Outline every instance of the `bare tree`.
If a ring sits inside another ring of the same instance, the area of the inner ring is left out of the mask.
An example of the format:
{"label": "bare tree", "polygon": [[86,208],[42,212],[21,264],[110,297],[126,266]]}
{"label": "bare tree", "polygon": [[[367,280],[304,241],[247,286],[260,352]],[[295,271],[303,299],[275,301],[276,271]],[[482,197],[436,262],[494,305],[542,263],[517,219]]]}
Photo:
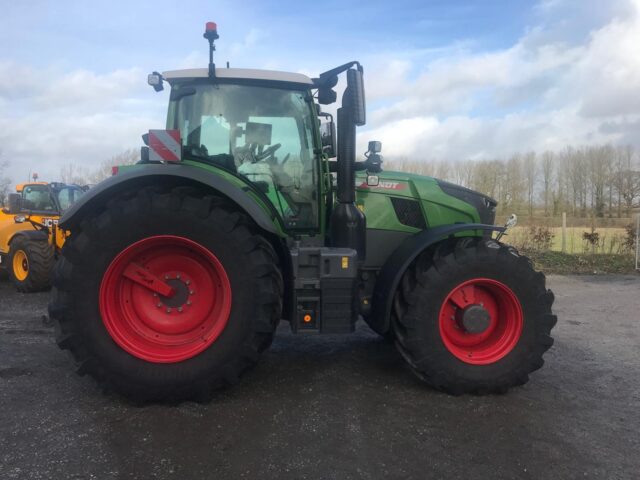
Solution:
{"label": "bare tree", "polygon": [[499,194],[499,187],[500,177],[504,168],[503,164],[498,160],[474,161],[473,181],[471,187],[494,198],[496,198]]}
{"label": "bare tree", "polygon": [[525,183],[522,170],[522,158],[518,155],[513,155],[506,163],[505,174],[502,178],[502,187],[504,206],[516,211],[520,208],[523,202],[523,194],[525,186]]}
{"label": "bare tree", "polygon": [[139,149],[129,149],[101,162],[99,167],[88,175],[88,179],[90,183],[98,183],[112,175],[112,168],[116,166],[135,164],[140,158],[140,153]]}
{"label": "bare tree", "polygon": [[7,196],[11,191],[11,186],[12,180],[7,176],[6,172],[8,168],[9,164],[8,160],[2,158],[2,153],[0,150],[0,206],[5,206]]}
{"label": "bare tree", "polygon": [[617,217],[620,218],[622,214],[623,198],[625,165],[627,162],[627,157],[629,157],[629,162],[630,164],[631,151],[631,147],[618,147],[616,150],[616,157],[614,167],[614,180],[617,197]]}
{"label": "bare tree", "polygon": [[631,214],[631,210],[634,205],[635,199],[640,196],[640,170],[634,161],[634,153],[632,147],[627,147],[623,150],[622,169],[621,196],[624,202],[627,216]]}
{"label": "bare tree", "polygon": [[529,216],[533,216],[533,203],[536,180],[537,166],[536,156],[535,152],[528,152],[523,158],[523,166],[524,176],[527,192],[527,200]]}
{"label": "bare tree", "polygon": [[425,161],[412,160],[406,157],[399,157],[386,163],[393,169],[426,175],[454,182],[474,189],[497,199],[499,203],[498,210],[500,214],[510,211],[532,215],[537,207],[544,207],[545,215],[559,215],[563,212],[570,212],[575,216],[604,216],[606,212],[612,217],[616,209],[619,218],[623,212],[628,216],[640,200],[640,159],[632,146],[614,148],[608,144],[577,148],[567,147],[560,152],[547,151],[538,156],[533,151],[523,155],[514,155],[507,160]]}
{"label": "bare tree", "polygon": [[69,163],[64,165],[60,169],[60,181],[64,183],[73,184],[83,185],[87,184],[88,173],[89,173],[87,168],[73,163]]}
{"label": "bare tree", "polygon": [[[549,203],[551,194],[554,169],[554,152],[546,151],[542,154],[541,161],[541,165],[543,185],[543,195],[544,212],[545,216],[549,216]],[[555,207],[554,212],[555,214]]]}
{"label": "bare tree", "polygon": [[588,173],[588,180],[590,195],[590,205],[596,217],[603,217],[605,208],[604,193],[605,187],[608,177],[607,159],[613,156],[613,150],[611,146],[607,145],[605,146],[590,148],[585,150],[585,155],[587,163]]}

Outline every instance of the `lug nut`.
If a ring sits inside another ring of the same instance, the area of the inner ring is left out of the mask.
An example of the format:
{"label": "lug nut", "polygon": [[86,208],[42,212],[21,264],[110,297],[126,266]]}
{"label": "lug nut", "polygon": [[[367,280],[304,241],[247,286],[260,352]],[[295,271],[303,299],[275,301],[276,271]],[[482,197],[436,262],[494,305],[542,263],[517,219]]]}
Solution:
{"label": "lug nut", "polygon": [[194,290],[190,290],[189,293],[191,295],[195,294],[194,293]]}
{"label": "lug nut", "polygon": [[166,313],[171,313],[172,309],[171,311],[171,308],[167,308],[166,311]]}
{"label": "lug nut", "polygon": [[158,297],[158,294],[154,292],[153,295],[154,297]]}
{"label": "lug nut", "polygon": [[164,276],[165,280],[168,280],[170,278],[168,277],[170,276],[166,275]]}
{"label": "lug nut", "polygon": [[163,305],[161,304],[163,303],[159,302],[155,305],[159,308]]}
{"label": "lug nut", "polygon": [[176,279],[180,279],[182,277],[179,275],[180,274],[176,275]]}
{"label": "lug nut", "polygon": [[186,285],[190,285],[191,281],[190,283],[190,280],[186,280],[185,284],[186,282]]}
{"label": "lug nut", "polygon": [[178,312],[182,312],[183,311],[182,307],[178,307],[178,310],[177,308]]}
{"label": "lug nut", "polygon": [[190,306],[191,305],[191,301],[187,300],[186,304]]}

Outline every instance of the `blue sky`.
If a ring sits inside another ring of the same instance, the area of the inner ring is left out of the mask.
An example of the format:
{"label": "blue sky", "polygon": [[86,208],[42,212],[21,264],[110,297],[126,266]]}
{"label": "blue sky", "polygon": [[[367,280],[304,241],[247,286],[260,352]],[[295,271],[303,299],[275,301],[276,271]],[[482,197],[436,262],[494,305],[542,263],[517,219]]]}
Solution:
{"label": "blue sky", "polygon": [[56,179],[62,166],[71,163],[89,168],[127,148],[139,146],[139,135],[148,129],[162,127],[167,95],[154,93],[145,83],[148,71],[206,65],[206,43],[201,36],[205,21],[217,21],[221,35],[216,56],[219,65],[229,60],[232,66],[279,69],[314,74],[349,60],[359,59],[365,66],[369,111],[368,125],[360,131],[359,142],[374,138],[382,140],[387,158],[404,157],[419,160],[477,158],[508,155],[527,150],[560,149],[567,144],[639,143],[640,100],[636,100],[640,79],[640,67],[636,46],[640,43],[639,0],[444,1],[440,0],[379,2],[327,1],[323,2],[209,1],[158,2],[0,1],[0,152],[11,163],[9,173],[22,179],[25,171],[39,169],[46,178]]}
{"label": "blue sky", "polygon": [[532,2],[522,0],[485,2],[461,1],[403,1],[370,3],[332,0],[318,3],[313,8],[300,1],[262,2],[164,2],[158,1],[114,2],[50,1],[20,2],[4,2],[2,28],[0,36],[3,57],[20,59],[36,66],[47,66],[52,63],[71,68],[79,66],[99,72],[130,66],[150,66],[164,59],[176,61],[184,58],[186,53],[205,47],[196,41],[205,20],[211,19],[217,22],[222,36],[219,42],[222,57],[225,46],[242,43],[252,29],[259,31],[266,43],[255,45],[251,52],[244,52],[237,61],[256,60],[264,55],[277,60],[290,69],[298,69],[301,62],[311,66],[321,63],[327,67],[341,61],[335,54],[356,56],[382,50],[410,50],[439,48],[457,42],[473,42],[476,48],[497,48],[509,45],[516,41],[534,14]]}

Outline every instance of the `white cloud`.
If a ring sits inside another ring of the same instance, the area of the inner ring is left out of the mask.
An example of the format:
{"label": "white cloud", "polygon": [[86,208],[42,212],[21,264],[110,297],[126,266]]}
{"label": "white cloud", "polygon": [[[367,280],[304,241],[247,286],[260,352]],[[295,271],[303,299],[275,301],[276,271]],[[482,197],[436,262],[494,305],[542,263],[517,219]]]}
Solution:
{"label": "white cloud", "polygon": [[[493,51],[478,51],[471,40],[427,50],[405,50],[401,52],[377,52],[363,59],[369,107],[368,126],[359,133],[360,151],[373,139],[382,140],[387,157],[403,155],[418,160],[482,158],[529,150],[558,149],[564,146],[607,142],[640,144],[640,83],[640,0],[547,0],[540,3],[526,32],[513,46]],[[44,178],[55,179],[65,162],[92,166],[124,149],[140,146],[139,135],[150,128],[162,128],[167,99],[166,91],[158,96],[145,84],[146,73],[139,68],[125,68],[109,72],[96,72],[85,69],[62,70],[53,66],[40,70],[12,61],[0,61],[0,151],[10,160],[13,179],[24,178],[29,170],[38,170]],[[218,64],[229,55],[237,64],[274,69],[286,64],[287,58],[271,58],[269,30],[253,29],[231,46],[225,57],[215,56]],[[181,68],[207,65],[206,50],[200,49],[167,66]],[[302,71],[310,67],[303,60]]]}
{"label": "white cloud", "polygon": [[[640,111],[640,57],[637,53],[640,42],[640,0],[614,3],[608,21],[589,32],[581,43],[560,39],[555,28],[545,43],[543,35],[551,30],[543,23],[535,26],[512,47],[492,52],[475,53],[467,51],[429,62],[412,80],[403,79],[395,83],[404,95],[369,113],[369,130],[359,134],[361,148],[371,139],[381,140],[388,156],[404,155],[417,160],[475,158],[503,155],[530,149],[560,148],[568,144],[588,144],[604,142],[630,142],[640,145],[640,133],[637,129]],[[570,0],[545,1],[539,10],[555,15],[562,6],[566,7]],[[589,9],[585,1],[580,6]],[[405,70],[416,68],[414,63]]]}
{"label": "white cloud", "polygon": [[119,70],[102,74],[79,69],[68,72],[38,72],[28,67],[6,62],[0,64],[0,149],[2,156],[10,161],[9,174],[15,179],[25,179],[29,171],[37,171],[43,179],[56,180],[63,165],[72,162],[92,169],[103,160],[124,150],[141,145],[140,135],[150,128],[163,128],[166,95],[156,95],[145,83],[146,76],[138,69]]}

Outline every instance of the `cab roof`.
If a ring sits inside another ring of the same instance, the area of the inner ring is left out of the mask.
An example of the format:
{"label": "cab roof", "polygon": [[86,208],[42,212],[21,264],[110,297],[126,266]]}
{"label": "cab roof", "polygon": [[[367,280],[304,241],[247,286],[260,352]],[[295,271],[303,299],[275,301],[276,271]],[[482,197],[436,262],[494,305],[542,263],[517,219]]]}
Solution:
{"label": "cab roof", "polygon": [[24,188],[31,186],[49,186],[54,189],[61,189],[67,187],[73,187],[84,188],[79,185],[71,183],[57,182],[35,182],[31,181],[33,182],[28,182],[17,184],[15,188],[17,193],[23,192]]}
{"label": "cab roof", "polygon": [[21,183],[16,185],[15,189],[17,193],[21,193],[24,189],[25,187],[33,185],[48,185],[48,182],[24,182],[26,183]]}
{"label": "cab roof", "polygon": [[[266,70],[235,68],[216,68],[216,77],[223,79],[233,79],[252,80],[291,83],[305,86],[308,88],[313,86],[313,81],[306,75],[297,73]],[[174,80],[196,78],[208,78],[208,69],[204,68],[193,69],[175,70],[163,72],[163,78],[171,83]]]}

